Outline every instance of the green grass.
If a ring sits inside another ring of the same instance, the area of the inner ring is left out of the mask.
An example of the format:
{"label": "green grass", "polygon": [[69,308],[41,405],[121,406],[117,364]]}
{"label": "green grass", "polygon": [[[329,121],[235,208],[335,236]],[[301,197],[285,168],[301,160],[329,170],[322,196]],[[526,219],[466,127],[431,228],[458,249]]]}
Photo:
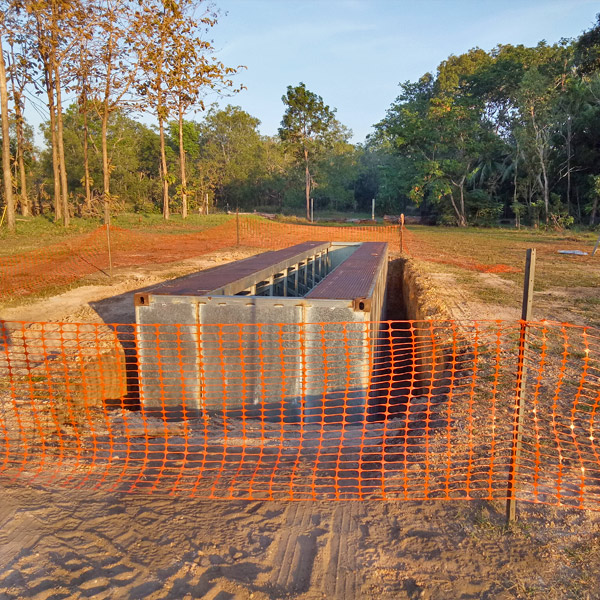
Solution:
{"label": "green grass", "polygon": [[134,230],[146,230],[150,227],[154,233],[170,233],[175,234],[199,232],[212,227],[220,225],[234,218],[234,216],[223,214],[212,214],[206,215],[190,214],[185,220],[178,214],[172,215],[169,221],[165,221],[161,215],[157,214],[140,214],[126,213],[113,218],[112,224],[117,227]]}
{"label": "green grass", "polygon": [[[435,250],[439,249],[440,256],[445,255],[459,260],[463,259],[485,265],[495,265],[502,264],[518,269],[519,273],[496,273],[501,278],[522,284],[526,248],[537,248],[536,281],[535,289],[539,291],[556,287],[597,287],[600,283],[600,255],[584,257],[557,254],[560,249],[576,249],[591,252],[598,234],[592,231],[559,233],[529,230],[431,227],[410,225],[408,229],[414,233],[416,238],[424,241]],[[454,265],[443,266],[439,270],[450,272],[474,272]]]}
{"label": "green grass", "polygon": [[[598,234],[592,231],[578,231],[552,232],[533,230],[432,227],[410,224],[408,228],[413,235],[413,249],[417,258],[423,259],[423,268],[430,273],[448,273],[474,300],[482,303],[515,307],[520,307],[526,248],[537,248],[537,255],[535,277],[535,291],[560,290],[562,296],[554,301],[546,297],[546,302],[555,303],[563,312],[571,306],[574,314],[581,315],[591,324],[598,324],[598,308],[600,304],[600,294],[596,293],[600,288],[600,254],[584,256],[562,255],[557,252],[562,249],[579,249],[591,253]],[[497,272],[492,275],[515,285],[505,286],[476,270],[474,264],[494,266],[500,264],[510,266],[515,272]],[[583,288],[584,296],[579,293],[569,294],[571,288]],[[419,241],[424,243],[419,247]]]}

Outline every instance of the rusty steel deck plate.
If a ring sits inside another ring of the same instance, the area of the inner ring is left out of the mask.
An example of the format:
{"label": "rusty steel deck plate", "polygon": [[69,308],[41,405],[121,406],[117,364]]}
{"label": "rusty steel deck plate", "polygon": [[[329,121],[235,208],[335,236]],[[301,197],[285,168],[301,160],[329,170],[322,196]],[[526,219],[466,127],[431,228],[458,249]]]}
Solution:
{"label": "rusty steel deck plate", "polygon": [[347,259],[306,295],[306,299],[348,299],[369,297],[382,262],[386,257],[386,242],[365,242]]}
{"label": "rusty steel deck plate", "polygon": [[279,250],[267,252],[241,260],[208,269],[189,276],[170,281],[151,289],[149,293],[154,295],[191,296],[202,296],[212,293],[258,272],[270,267],[292,259],[327,243],[322,241],[310,241]]}

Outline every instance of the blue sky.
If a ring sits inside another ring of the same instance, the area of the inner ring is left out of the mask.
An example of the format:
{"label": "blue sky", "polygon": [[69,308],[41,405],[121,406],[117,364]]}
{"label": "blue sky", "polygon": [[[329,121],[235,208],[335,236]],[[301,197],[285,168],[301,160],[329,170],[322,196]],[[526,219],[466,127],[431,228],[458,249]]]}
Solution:
{"label": "blue sky", "polygon": [[[310,90],[320,95],[329,106],[337,109],[337,118],[354,132],[353,142],[363,142],[372,125],[381,120],[399,92],[398,84],[407,80],[414,81],[452,54],[459,54],[475,46],[489,50],[499,43],[535,45],[542,39],[554,44],[562,37],[575,37],[593,25],[600,6],[597,0],[232,0],[213,0],[222,13],[218,23],[210,32],[220,60],[229,66],[243,65],[247,67],[235,80],[248,88],[233,97],[219,100],[219,105],[236,104],[261,121],[260,131],[266,135],[276,135],[284,110],[281,98],[288,86],[304,82]],[[43,103],[37,100],[38,112],[33,109],[30,101],[27,116],[36,129],[36,141],[40,146],[44,142],[37,126],[43,119]],[[150,125],[153,121],[148,115],[137,117]],[[202,112],[189,117],[201,121]],[[219,99],[208,97],[208,104]]]}
{"label": "blue sky", "polygon": [[337,110],[338,119],[354,131],[354,142],[362,142],[374,123],[381,119],[399,92],[398,83],[417,79],[427,71],[434,71],[439,63],[451,54],[459,54],[475,46],[488,50],[500,43],[534,45],[543,38],[552,44],[562,37],[575,37],[593,25],[600,6],[597,0],[411,0],[215,0],[223,14],[211,33],[221,61],[230,66],[241,64],[248,67],[236,79],[248,88],[234,97],[219,101],[223,105],[231,103],[239,106],[261,120],[260,132],[269,135],[276,134],[284,109],[281,99],[288,85],[296,85],[301,81]]}

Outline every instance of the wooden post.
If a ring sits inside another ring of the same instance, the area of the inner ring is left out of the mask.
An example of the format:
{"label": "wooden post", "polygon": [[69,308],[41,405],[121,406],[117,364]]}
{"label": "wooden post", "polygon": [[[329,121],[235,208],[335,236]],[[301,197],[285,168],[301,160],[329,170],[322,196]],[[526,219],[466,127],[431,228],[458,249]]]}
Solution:
{"label": "wooden post", "polygon": [[110,229],[110,225],[107,221],[106,225],[107,241],[108,252],[109,264],[109,275],[111,279],[112,277],[112,259],[111,250]]}
{"label": "wooden post", "polygon": [[236,210],[236,245],[239,246],[240,244],[240,233],[239,212],[239,207],[237,207]]}
{"label": "wooden post", "polygon": [[591,255],[593,256],[595,255],[597,250],[600,245],[600,234],[597,240]]}
{"label": "wooden post", "polygon": [[528,349],[528,323],[531,319],[536,256],[536,249],[527,249],[526,261],[519,346],[513,435],[507,492],[506,521],[508,526],[516,520],[516,497],[518,470],[518,465],[521,457],[525,398],[525,391],[527,376],[527,370],[525,359]]}
{"label": "wooden post", "polygon": [[400,237],[401,253],[404,253],[404,248],[403,237],[405,218],[403,212],[400,217]]}

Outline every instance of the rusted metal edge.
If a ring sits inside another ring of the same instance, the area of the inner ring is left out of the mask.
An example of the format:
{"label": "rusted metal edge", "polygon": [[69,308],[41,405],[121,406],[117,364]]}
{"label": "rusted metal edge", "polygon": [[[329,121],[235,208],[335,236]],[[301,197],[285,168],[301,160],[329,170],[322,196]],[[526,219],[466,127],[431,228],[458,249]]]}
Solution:
{"label": "rusted metal edge", "polygon": [[144,293],[138,293],[134,294],[134,306],[148,306],[150,303],[150,294],[146,292]]}
{"label": "rusted metal edge", "polygon": [[383,242],[363,242],[358,249],[319,283],[305,296],[309,299],[318,298],[348,299],[361,301],[372,296],[376,284],[383,265],[387,259],[387,244]]}

